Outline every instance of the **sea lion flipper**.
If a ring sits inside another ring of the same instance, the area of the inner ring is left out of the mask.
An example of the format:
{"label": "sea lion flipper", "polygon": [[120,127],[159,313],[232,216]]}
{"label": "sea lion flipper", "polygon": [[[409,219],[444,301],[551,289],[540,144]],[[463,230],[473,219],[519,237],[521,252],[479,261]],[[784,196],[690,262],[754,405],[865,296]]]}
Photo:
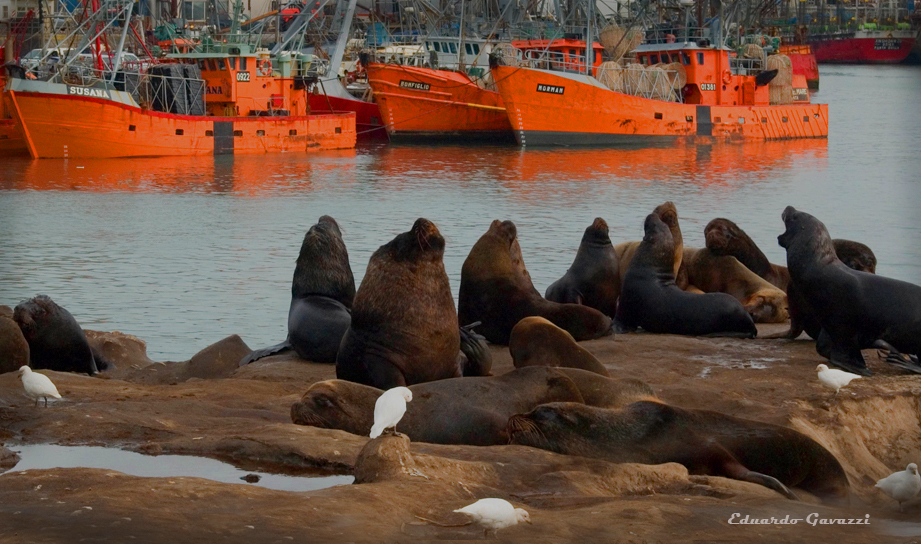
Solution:
{"label": "sea lion flipper", "polygon": [[773,477],[759,472],[751,471],[743,465],[728,451],[721,446],[715,445],[716,450],[722,454],[723,461],[721,472],[730,478],[757,484],[776,491],[791,500],[799,500],[797,496],[781,482]]}
{"label": "sea lion flipper", "polygon": [[908,355],[900,352],[889,343],[881,339],[878,339],[874,342],[872,347],[885,351],[885,355],[879,354],[881,359],[888,363],[914,373],[921,373],[921,364],[919,364],[919,359],[917,355]]}
{"label": "sea lion flipper", "polygon": [[244,366],[262,358],[280,353],[293,349],[293,348],[287,339],[284,342],[265,348],[258,350],[254,350],[240,361],[239,366]]}
{"label": "sea lion flipper", "polygon": [[490,374],[492,363],[492,358],[491,353],[486,343],[485,337],[474,332],[473,327],[478,323],[474,323],[466,326],[460,327],[460,349],[465,357],[461,368],[463,376],[486,376]]}

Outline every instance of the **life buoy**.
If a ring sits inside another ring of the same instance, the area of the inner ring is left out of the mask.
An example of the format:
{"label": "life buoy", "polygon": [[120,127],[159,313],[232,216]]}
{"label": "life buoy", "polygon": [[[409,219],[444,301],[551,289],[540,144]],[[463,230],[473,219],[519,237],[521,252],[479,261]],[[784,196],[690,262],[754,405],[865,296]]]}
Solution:
{"label": "life buoy", "polygon": [[729,70],[725,70],[722,75],[722,80],[724,84],[728,85],[732,82],[731,81],[732,76],[730,71]]}
{"label": "life buoy", "polygon": [[272,67],[271,60],[267,59],[262,59],[257,62],[257,73],[259,76],[266,77],[271,76],[272,72]]}

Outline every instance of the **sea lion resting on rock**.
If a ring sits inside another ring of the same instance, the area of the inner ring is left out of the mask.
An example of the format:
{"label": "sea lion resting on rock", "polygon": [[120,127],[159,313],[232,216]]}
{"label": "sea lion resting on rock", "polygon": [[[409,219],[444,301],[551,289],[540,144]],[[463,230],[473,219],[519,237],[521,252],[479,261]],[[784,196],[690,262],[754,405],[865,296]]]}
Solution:
{"label": "sea lion resting on rock", "polygon": [[534,366],[565,367],[582,369],[606,376],[610,376],[605,367],[589,352],[578,344],[569,333],[542,317],[533,316],[522,319],[512,330],[508,346],[515,368]]}
{"label": "sea lion resting on rock", "polygon": [[342,339],[336,362],[337,378],[385,389],[465,375],[483,375],[489,372],[490,360],[469,360],[465,353],[490,354],[486,349],[460,351],[461,337],[453,299],[443,261],[445,241],[435,225],[426,219],[419,218],[409,231],[398,235],[390,242],[380,247],[371,257],[365,274],[354,300],[351,323]]}
{"label": "sea lion resting on rock", "polygon": [[[778,238],[779,244],[787,250],[787,263],[791,279],[810,307],[822,328],[816,345],[817,351],[835,365],[848,371],[864,375],[870,375],[860,350],[875,347],[916,355],[921,354],[921,287],[910,283],[850,269],[838,258],[825,225],[815,217],[788,206],[782,215],[786,230]],[[915,372],[921,373],[921,365],[899,365]]]}
{"label": "sea lion resting on rock", "polygon": [[620,277],[617,256],[609,237],[608,224],[601,218],[596,218],[592,224],[586,228],[574,261],[564,276],[549,286],[545,294],[546,299],[554,302],[582,304],[596,309],[609,316],[613,316],[616,311],[616,304],[620,289]]}
{"label": "sea lion resting on rock", "polygon": [[288,315],[288,338],[280,344],[252,352],[240,361],[241,366],[267,356],[293,348],[300,358],[319,363],[335,364],[340,342],[351,321],[350,311],[356,291],[347,251],[338,224],[332,217],[324,215],[306,233],[297,260],[291,288],[292,297]]}
{"label": "sea lion resting on rock", "polygon": [[478,329],[491,343],[507,345],[512,328],[522,319],[529,316],[542,316],[568,332],[578,341],[593,339],[610,333],[611,319],[595,309],[575,304],[562,304],[545,300],[534,287],[523,261],[517,239],[517,229],[511,221],[494,220],[487,231],[472,248],[462,267],[458,304],[459,321],[466,323],[481,321],[482,325]]}
{"label": "sea lion resting on rock", "polygon": [[763,485],[793,499],[797,498],[787,487],[798,487],[823,499],[842,500],[848,496],[849,485],[845,472],[835,457],[812,439],[791,429],[702,410],[687,410],[652,401],[639,401],[616,411],[572,403],[554,403],[536,407],[531,412],[510,417],[508,427],[511,443],[531,446],[563,454],[605,459],[617,463],[657,464],[675,462],[684,465],[691,474],[722,476]]}
{"label": "sea lion resting on rock", "polygon": [[673,268],[674,243],[668,226],[654,213],[647,216],[644,226],[645,235],[632,260],[623,283],[616,319],[618,329],[626,331],[641,327],[647,331],[657,333],[695,335],[723,335],[753,338],[758,332],[751,317],[738,300],[725,293],[696,294],[683,291],[675,283]]}
{"label": "sea lion resting on rock", "polygon": [[[706,247],[716,255],[733,256],[754,273],[787,293],[788,312],[791,320],[791,327],[787,332],[768,336],[764,338],[797,338],[804,330],[813,338],[818,338],[820,327],[817,320],[809,308],[807,303],[791,283],[787,267],[770,263],[764,254],[745,232],[729,219],[718,218],[709,222],[705,229]],[[875,256],[870,248],[862,243],[837,238],[833,242],[837,256],[851,269],[874,273],[877,261]]]}
{"label": "sea lion resting on rock", "polygon": [[[613,380],[582,370],[529,367],[515,370],[500,376],[448,379],[408,386],[414,396],[399,424],[400,432],[408,435],[412,441],[447,444],[492,445],[508,443],[507,421],[512,414],[528,411],[545,402],[582,402],[588,399],[601,405],[614,407],[638,400],[656,398],[647,384],[636,380]],[[328,380],[313,384],[291,408],[291,419],[296,424],[343,430],[357,435],[368,436],[372,425],[375,402],[383,390],[342,380]]]}
{"label": "sea lion resting on rock", "polygon": [[0,306],[0,374],[8,372],[18,371],[19,367],[29,365],[29,346],[19,326],[13,319],[13,311],[7,306]]}
{"label": "sea lion resting on rock", "polygon": [[58,305],[47,295],[39,295],[16,306],[13,317],[29,345],[30,365],[32,369],[48,369],[58,371],[85,373],[91,375],[109,368],[109,364],[93,352],[82,329],[70,312]]}
{"label": "sea lion resting on rock", "polygon": [[[678,221],[677,211],[673,202],[669,201],[656,207],[652,213],[668,226],[673,238],[675,249],[673,256],[673,272],[677,285],[682,289],[687,288],[687,282],[682,270],[683,248],[683,238]],[[618,244],[614,248],[617,259],[621,290],[623,289],[623,282],[633,256],[640,245],[642,241],[631,241]]]}
{"label": "sea lion resting on rock", "polygon": [[786,321],[788,317],[786,293],[769,283],[747,268],[734,257],[726,255],[720,256],[716,255],[706,248],[685,248],[681,267],[686,271],[689,284],[705,293],[713,293],[718,292],[730,294],[740,302],[756,323],[777,323]]}

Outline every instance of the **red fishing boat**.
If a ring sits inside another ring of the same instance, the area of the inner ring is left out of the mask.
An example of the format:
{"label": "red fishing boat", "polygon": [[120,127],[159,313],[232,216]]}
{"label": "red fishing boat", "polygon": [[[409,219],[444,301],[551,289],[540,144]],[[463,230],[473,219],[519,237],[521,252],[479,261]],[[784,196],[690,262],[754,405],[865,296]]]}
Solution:
{"label": "red fishing boat", "polygon": [[805,79],[809,90],[819,90],[819,73],[817,65],[817,60],[809,45],[780,45],[778,52],[785,55],[791,60],[792,66],[793,74],[798,75],[802,75]]}
{"label": "red fishing boat", "polygon": [[866,24],[853,31],[843,31],[827,33],[813,33],[806,40],[814,52],[816,60],[821,63],[872,64],[897,64],[905,60],[911,52],[917,38],[918,31],[909,27],[880,30],[874,24]]}
{"label": "red fishing boat", "polygon": [[[586,73],[584,61],[561,55],[555,50],[527,61],[533,66],[493,66],[492,72],[506,108],[516,139],[520,145],[637,144],[688,138],[743,140],[763,140],[828,137],[828,105],[811,104],[806,88],[794,89],[792,72],[766,70],[753,59],[731,58],[727,48],[712,45],[703,37],[677,42],[672,38],[665,42],[642,45],[635,52],[641,64],[624,67],[609,62]],[[798,78],[799,84],[805,87],[805,78]],[[773,82],[780,75],[784,81]],[[585,52],[576,50],[577,56]]]}

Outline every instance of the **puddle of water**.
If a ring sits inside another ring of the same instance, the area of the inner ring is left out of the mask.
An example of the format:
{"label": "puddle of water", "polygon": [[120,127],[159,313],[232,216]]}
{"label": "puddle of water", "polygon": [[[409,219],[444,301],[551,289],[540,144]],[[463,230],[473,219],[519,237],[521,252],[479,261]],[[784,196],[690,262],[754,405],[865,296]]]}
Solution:
{"label": "puddle of water", "polygon": [[883,535],[902,537],[916,537],[921,536],[921,523],[903,522],[886,520],[881,523],[882,528],[880,531]]}
{"label": "puddle of water", "polygon": [[20,472],[33,469],[72,468],[82,467],[113,470],[134,476],[168,478],[197,477],[225,483],[247,485],[241,478],[249,473],[260,476],[258,483],[250,484],[275,490],[290,491],[309,491],[350,484],[354,481],[354,476],[342,475],[317,477],[281,475],[241,470],[229,464],[203,457],[176,455],[150,456],[115,448],[79,446],[39,445],[7,446],[20,454],[21,461],[8,472]]}
{"label": "puddle of water", "polygon": [[[709,356],[693,356],[692,359],[714,363],[720,367],[732,369],[765,369],[769,368],[771,364],[782,360],[783,359],[769,357],[751,358],[747,360],[721,359]],[[708,378],[712,370],[712,366],[708,366],[703,368],[699,374],[700,378]]]}

